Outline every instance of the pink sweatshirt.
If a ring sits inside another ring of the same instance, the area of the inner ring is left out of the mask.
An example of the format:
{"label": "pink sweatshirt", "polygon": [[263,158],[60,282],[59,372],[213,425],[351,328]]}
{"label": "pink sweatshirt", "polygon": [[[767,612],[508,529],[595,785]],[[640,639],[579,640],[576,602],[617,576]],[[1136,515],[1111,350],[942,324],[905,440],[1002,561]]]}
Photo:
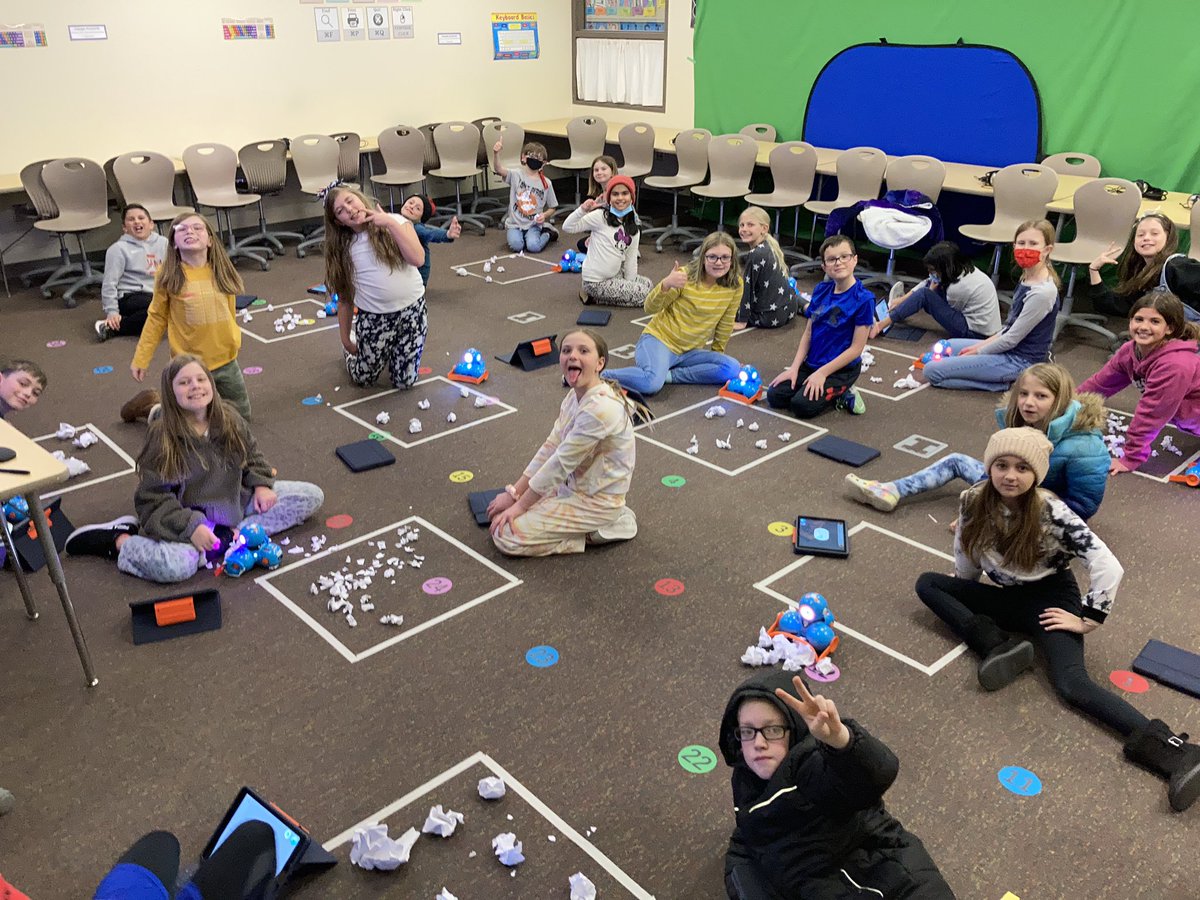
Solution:
{"label": "pink sweatshirt", "polygon": [[1098,372],[1079,386],[1079,392],[1091,391],[1109,398],[1133,383],[1142,394],[1126,436],[1124,463],[1134,470],[1149,457],[1153,443],[1164,426],[1170,424],[1193,434],[1200,434],[1200,358],[1197,341],[1172,339],[1154,349],[1143,359],[1137,358],[1133,341],[1126,342]]}

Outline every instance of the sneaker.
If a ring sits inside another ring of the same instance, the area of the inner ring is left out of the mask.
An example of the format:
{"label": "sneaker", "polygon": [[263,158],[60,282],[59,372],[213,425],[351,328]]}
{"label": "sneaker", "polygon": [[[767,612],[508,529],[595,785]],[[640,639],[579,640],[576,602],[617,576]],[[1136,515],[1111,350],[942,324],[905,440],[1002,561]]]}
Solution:
{"label": "sneaker", "polygon": [[581,303],[585,305],[589,305],[593,302],[591,298],[587,292],[586,288],[581,288],[579,292],[579,298]]}
{"label": "sneaker", "polygon": [[154,422],[161,418],[162,414],[162,408],[161,403],[155,403],[150,409],[146,417],[147,425]]}
{"label": "sneaker", "polygon": [[109,330],[105,320],[102,319],[95,322],[94,325],[94,329],[100,342],[106,341],[109,336]]}
{"label": "sneaker", "polygon": [[123,421],[130,423],[140,420],[146,420],[152,408],[159,403],[161,399],[158,390],[148,389],[140,392],[122,406],[120,414]]}
{"label": "sneaker", "polygon": [[994,691],[1002,688],[1013,682],[1021,673],[1032,666],[1034,659],[1034,650],[1031,642],[1025,639],[1013,637],[994,649],[980,663],[977,670],[978,681],[985,690]]}
{"label": "sneaker", "polygon": [[634,512],[627,506],[622,509],[621,515],[613,522],[587,535],[586,542],[591,545],[630,540],[637,535],[637,521]]}
{"label": "sneaker", "polygon": [[898,493],[891,484],[872,480],[864,479],[852,474],[847,474],[844,479],[845,494],[848,498],[872,507],[882,512],[891,512],[896,506],[900,498]]}
{"label": "sneaker", "polygon": [[897,281],[890,290],[888,298],[889,303],[889,307],[907,292],[905,286],[902,281]]}
{"label": "sneaker", "polygon": [[865,402],[862,397],[861,392],[848,390],[835,402],[835,406],[839,409],[844,410],[854,415],[861,415],[865,413],[866,409]]}
{"label": "sneaker", "polygon": [[120,535],[136,535],[139,531],[137,518],[132,515],[125,515],[108,522],[80,527],[69,535],[64,546],[65,551],[72,555],[91,555],[116,561],[118,554],[116,542]]}
{"label": "sneaker", "polygon": [[559,233],[556,227],[549,223],[544,223],[542,226],[542,230],[549,234],[549,239],[548,243],[556,243],[559,239]]}

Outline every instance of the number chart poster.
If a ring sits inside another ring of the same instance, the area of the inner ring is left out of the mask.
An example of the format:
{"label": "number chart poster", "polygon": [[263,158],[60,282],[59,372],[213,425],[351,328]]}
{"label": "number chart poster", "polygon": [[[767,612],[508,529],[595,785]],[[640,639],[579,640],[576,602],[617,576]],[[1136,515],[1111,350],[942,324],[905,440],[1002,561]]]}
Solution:
{"label": "number chart poster", "polygon": [[537,13],[492,13],[491,17],[495,60],[537,59],[539,55]]}

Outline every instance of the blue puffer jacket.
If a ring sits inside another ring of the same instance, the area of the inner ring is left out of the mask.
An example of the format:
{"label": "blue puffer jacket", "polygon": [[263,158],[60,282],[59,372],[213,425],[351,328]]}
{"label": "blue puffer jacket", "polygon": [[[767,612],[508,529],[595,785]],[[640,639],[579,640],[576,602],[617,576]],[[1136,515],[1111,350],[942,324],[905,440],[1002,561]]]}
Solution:
{"label": "blue puffer jacket", "polygon": [[[1050,423],[1046,434],[1054,447],[1049,460],[1049,470],[1041,486],[1053,492],[1085,521],[1095,514],[1104,496],[1111,461],[1103,440],[1101,428],[1104,420],[1103,400],[1097,394],[1083,393],[1076,396],[1060,416]],[[998,428],[1005,428],[1005,408],[998,408],[995,412]]]}

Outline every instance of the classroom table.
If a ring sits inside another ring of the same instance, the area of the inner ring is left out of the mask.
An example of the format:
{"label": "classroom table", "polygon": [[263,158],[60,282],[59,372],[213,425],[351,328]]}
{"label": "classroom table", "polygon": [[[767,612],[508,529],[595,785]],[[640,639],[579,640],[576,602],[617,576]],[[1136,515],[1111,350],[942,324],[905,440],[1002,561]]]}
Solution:
{"label": "classroom table", "polygon": [[[94,687],[98,682],[89,652],[70,597],[60,559],[54,544],[39,492],[43,488],[66,481],[69,476],[65,465],[6,421],[0,419],[0,446],[15,451],[15,458],[0,463],[0,497],[7,498],[22,494],[28,503],[31,520],[46,559],[47,570],[57,590],[89,687]],[[39,617],[27,579],[18,559],[7,527],[0,526],[0,530],[24,601],[28,617],[33,621]],[[15,474],[3,470],[18,470]]]}

